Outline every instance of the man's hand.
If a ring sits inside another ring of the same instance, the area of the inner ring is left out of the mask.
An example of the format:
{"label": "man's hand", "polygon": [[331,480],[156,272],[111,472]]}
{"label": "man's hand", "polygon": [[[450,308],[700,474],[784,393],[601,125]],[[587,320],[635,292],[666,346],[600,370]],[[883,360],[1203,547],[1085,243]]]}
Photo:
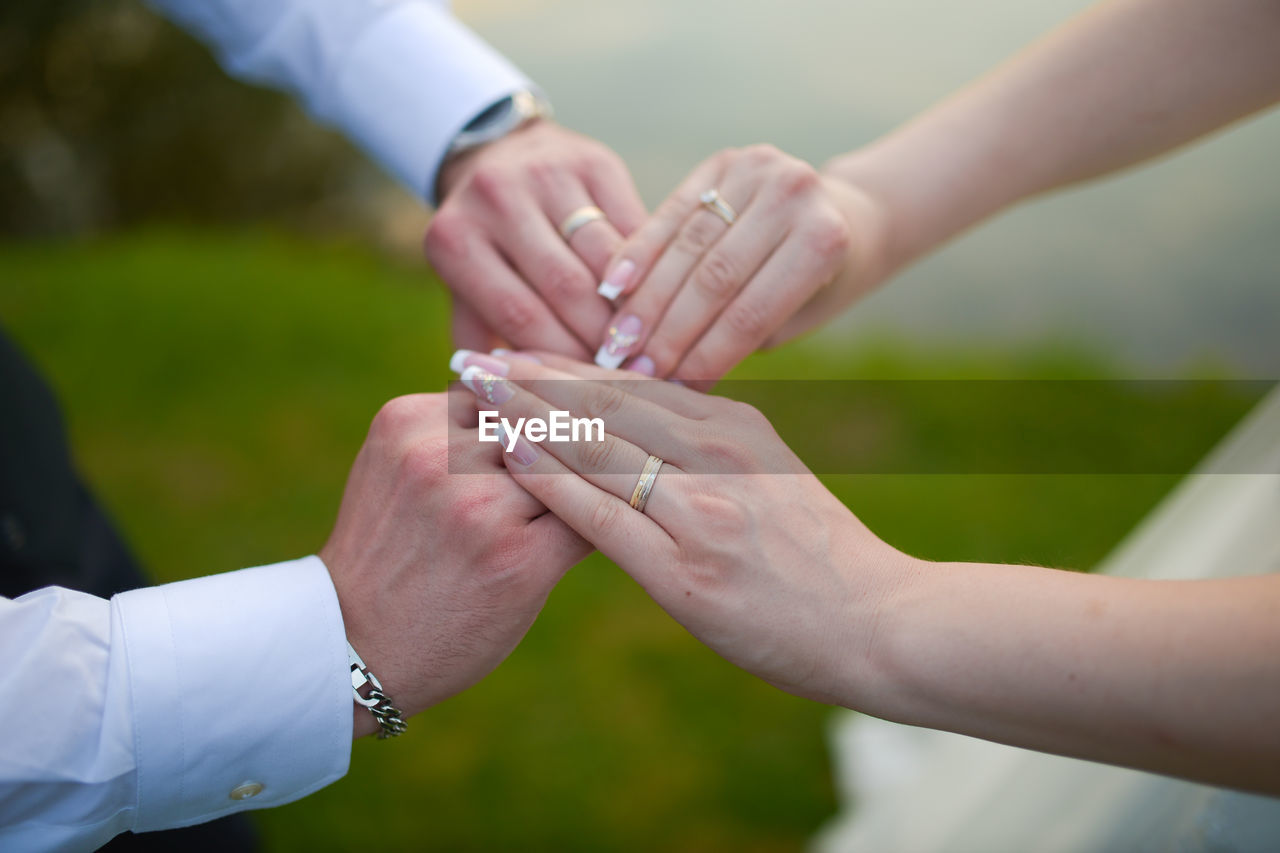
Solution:
{"label": "man's hand", "polygon": [[[486,351],[494,345],[493,335],[515,347],[543,349],[586,360],[593,353],[612,313],[611,305],[595,293],[610,257],[648,216],[629,173],[618,156],[602,144],[545,120],[539,120],[452,162],[440,174],[439,185],[443,201],[424,238],[426,255],[456,297],[454,331],[457,346]],[[558,229],[574,211],[587,206],[598,206],[607,216],[578,228],[567,243]]]}
{"label": "man's hand", "polygon": [[[348,638],[405,714],[414,714],[478,682],[511,652],[534,621],[553,585],[592,548],[506,475],[498,444],[482,444],[461,432],[477,417],[469,396],[456,395],[452,412],[446,393],[397,397],[380,410],[352,469],[334,531],[319,555],[330,571],[338,596]],[[376,731],[373,715],[356,707],[355,736]]]}

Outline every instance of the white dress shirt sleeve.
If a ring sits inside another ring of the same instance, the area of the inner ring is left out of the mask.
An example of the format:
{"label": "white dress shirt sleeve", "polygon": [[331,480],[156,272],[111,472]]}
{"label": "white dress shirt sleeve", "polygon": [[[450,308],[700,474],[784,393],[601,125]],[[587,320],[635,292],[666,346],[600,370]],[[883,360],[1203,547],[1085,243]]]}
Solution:
{"label": "white dress shirt sleeve", "polygon": [[317,556],[299,560],[123,593],[108,600],[52,586],[12,600],[0,597],[0,803],[0,850],[91,851],[124,830],[144,831],[194,824],[240,810],[280,805],[310,793],[346,775],[350,756],[353,707],[343,620],[329,574]]}
{"label": "white dress shirt sleeve", "polygon": [[434,177],[453,137],[475,116],[502,98],[531,85],[525,76],[450,14],[446,0],[148,0],[155,7],[210,45],[231,74],[292,92],[316,118],[336,126],[416,195],[434,199]]}

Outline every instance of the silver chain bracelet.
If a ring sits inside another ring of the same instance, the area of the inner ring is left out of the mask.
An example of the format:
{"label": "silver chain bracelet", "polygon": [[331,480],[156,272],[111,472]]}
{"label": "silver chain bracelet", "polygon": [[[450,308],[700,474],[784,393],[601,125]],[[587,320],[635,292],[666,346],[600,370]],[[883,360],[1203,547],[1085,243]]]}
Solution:
{"label": "silver chain bracelet", "polygon": [[[377,677],[369,670],[352,645],[348,642],[349,659],[354,701],[371,712],[381,727],[377,739],[384,739],[400,735],[407,730],[407,724],[402,717],[402,713],[384,691]],[[369,694],[367,698],[362,695],[360,691],[366,685],[370,686]]]}

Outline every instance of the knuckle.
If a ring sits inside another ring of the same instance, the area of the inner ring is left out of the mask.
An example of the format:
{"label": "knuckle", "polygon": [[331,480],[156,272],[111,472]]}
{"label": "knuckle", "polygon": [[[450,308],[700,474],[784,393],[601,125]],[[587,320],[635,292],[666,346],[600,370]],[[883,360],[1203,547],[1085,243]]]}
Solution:
{"label": "knuckle", "polygon": [[748,447],[741,441],[726,436],[725,430],[706,430],[696,444],[698,456],[710,473],[742,473],[752,469],[753,456]]}
{"label": "knuckle", "polygon": [[482,552],[481,563],[491,582],[496,582],[517,592],[530,590],[535,573],[531,572],[530,545],[529,538],[523,530],[512,530],[492,537]]}
{"label": "knuckle", "polygon": [[590,513],[590,529],[599,533],[616,527],[622,520],[620,513],[624,505],[617,499],[605,496],[601,496],[596,502]]}
{"label": "knuckle", "polygon": [[707,532],[707,538],[737,542],[750,533],[750,514],[736,498],[723,493],[697,492],[688,496],[688,510],[691,517],[697,519],[699,528]]}
{"label": "knuckle", "polygon": [[516,577],[522,562],[518,539],[510,534],[501,534],[494,536],[490,533],[490,538],[477,554],[476,570],[489,582],[506,582]]}
{"label": "knuckle", "polygon": [[691,192],[687,196],[679,193],[669,196],[660,203],[649,223],[638,233],[642,235],[662,231],[662,223],[675,223],[681,221],[696,204],[697,194]]}
{"label": "knuckle", "polygon": [[383,440],[392,440],[400,437],[417,428],[422,419],[423,409],[421,395],[408,395],[394,398],[383,404],[373,419],[370,429],[370,436]]}
{"label": "knuckle", "polygon": [[526,339],[529,332],[537,323],[538,315],[536,305],[528,296],[507,293],[504,297],[493,301],[495,316],[494,321],[498,331],[512,343],[518,343]]}
{"label": "knuckle", "polygon": [[541,269],[539,289],[547,301],[557,304],[571,304],[592,289],[593,282],[583,269],[576,268],[555,258],[548,257],[539,265]]}
{"label": "knuckle", "polygon": [[717,223],[723,225],[715,216],[696,216],[689,221],[678,231],[673,243],[673,248],[680,252],[694,256],[701,256],[716,239],[718,235]]}
{"label": "knuckle", "polygon": [[440,212],[433,217],[423,239],[423,245],[426,256],[433,262],[443,259],[451,259],[465,256],[467,249],[467,242],[469,230],[464,219],[446,212]]}
{"label": "knuckle", "polygon": [[729,415],[735,422],[750,427],[756,427],[769,424],[767,417],[754,405],[740,401],[730,400],[727,409]]}
{"label": "knuckle", "polygon": [[811,228],[806,238],[806,247],[811,251],[822,257],[829,257],[842,255],[847,252],[851,244],[852,236],[846,222],[838,214],[823,218]]}
{"label": "knuckle", "polygon": [[477,198],[490,208],[500,213],[506,212],[512,185],[510,179],[502,170],[490,165],[483,165],[478,167],[471,177],[470,188]]}
{"label": "knuckle", "polygon": [[754,166],[760,166],[787,156],[774,145],[766,143],[758,143],[744,147],[742,151],[743,156]]}
{"label": "knuckle", "polygon": [[709,160],[712,164],[723,168],[728,166],[744,155],[746,149],[740,148],[726,148],[716,152]]}
{"label": "knuckle", "polygon": [[624,175],[628,172],[625,162],[621,156],[606,146],[600,145],[594,148],[586,159],[586,168],[589,173],[602,177],[611,177],[617,175]]}
{"label": "knuckle", "polygon": [[468,477],[468,490],[455,495],[448,503],[445,523],[449,529],[465,531],[491,528],[496,506],[500,498],[494,491],[477,482],[479,478]]}
{"label": "knuckle", "polygon": [[680,360],[678,373],[681,380],[688,382],[713,382],[720,379],[732,365],[731,356],[721,352],[713,351],[701,346],[697,346]]}
{"label": "knuckle", "polygon": [[748,298],[742,298],[734,302],[726,308],[722,316],[725,323],[736,336],[753,341],[762,340],[770,331],[774,318],[764,305],[758,301]]}
{"label": "knuckle", "polygon": [[433,436],[415,442],[405,448],[399,460],[400,479],[412,486],[421,486],[432,487],[439,484],[448,477],[448,447],[445,439]]}
{"label": "knuckle", "polygon": [[582,139],[572,150],[565,154],[565,168],[574,175],[581,176],[589,173],[611,153],[607,147],[595,140],[587,139]]}
{"label": "knuckle", "polygon": [[714,252],[707,255],[694,273],[694,286],[707,298],[713,301],[722,301],[734,293],[738,289],[739,279],[735,263],[723,252]]}
{"label": "knuckle", "polygon": [[590,388],[582,397],[582,408],[588,418],[599,418],[608,423],[608,419],[620,411],[625,402],[626,394],[619,389],[609,385],[600,383],[593,383],[594,387]]}
{"label": "knuckle", "polygon": [[575,446],[583,473],[588,475],[604,473],[609,470],[611,464],[615,457],[615,447],[612,441],[592,441],[590,442],[583,442]]}
{"label": "knuckle", "polygon": [[679,363],[682,353],[666,335],[659,332],[653,335],[645,344],[643,351],[653,362],[655,367],[655,375],[661,377],[668,375]]}
{"label": "knuckle", "polygon": [[543,196],[552,192],[560,184],[562,167],[560,163],[543,159],[538,159],[529,163],[524,167],[526,175],[532,187]]}
{"label": "knuckle", "polygon": [[819,177],[816,171],[806,163],[797,160],[789,164],[782,172],[777,180],[778,188],[783,196],[792,197],[803,195],[812,191],[818,186]]}

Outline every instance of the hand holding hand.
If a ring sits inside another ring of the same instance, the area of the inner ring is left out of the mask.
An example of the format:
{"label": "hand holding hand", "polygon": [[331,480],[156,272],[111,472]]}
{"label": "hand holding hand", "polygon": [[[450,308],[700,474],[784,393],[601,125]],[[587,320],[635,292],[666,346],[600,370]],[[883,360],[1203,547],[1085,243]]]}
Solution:
{"label": "hand holding hand", "polygon": [[[478,682],[511,652],[531,625],[555,582],[591,548],[502,472],[498,447],[456,437],[476,415],[468,399],[451,414],[447,394],[423,394],[392,399],[378,414],[353,467],[334,531],[319,555],[331,572],[349,640],[406,715],[416,713]],[[356,707],[356,736],[373,732],[377,727],[370,713]]]}
{"label": "hand holding hand", "polygon": [[[493,346],[493,335],[517,348],[538,348],[586,359],[606,326],[612,309],[594,292],[609,259],[627,237],[648,215],[623,162],[605,146],[547,120],[539,120],[448,164],[439,176],[443,200],[424,238],[426,255],[456,297],[454,331],[457,345],[484,351]],[[575,212],[594,205],[605,215],[578,227],[566,241],[559,230]]]}
{"label": "hand holding hand", "polygon": [[882,260],[887,218],[878,200],[842,179],[817,172],[813,167],[772,147],[763,145],[719,152],[696,168],[616,254],[600,292],[610,298],[627,297],[611,322],[595,360],[601,366],[616,367],[629,359],[628,367],[647,374],[704,384],[716,380],[759,346],[780,343],[822,323],[878,282],[886,273]]}
{"label": "hand holding hand", "polygon": [[[544,363],[472,355],[464,360],[464,380],[488,407],[513,423],[519,418],[549,418],[552,409],[605,421],[605,440],[532,444],[521,438],[504,460],[516,481],[632,576],[675,619],[722,656],[788,692],[824,701],[848,701],[849,671],[870,659],[864,626],[883,592],[912,561],[874,536],[794,456],[759,412],[744,404],[659,382],[543,356]],[[628,505],[649,454],[664,459],[643,512]]]}

